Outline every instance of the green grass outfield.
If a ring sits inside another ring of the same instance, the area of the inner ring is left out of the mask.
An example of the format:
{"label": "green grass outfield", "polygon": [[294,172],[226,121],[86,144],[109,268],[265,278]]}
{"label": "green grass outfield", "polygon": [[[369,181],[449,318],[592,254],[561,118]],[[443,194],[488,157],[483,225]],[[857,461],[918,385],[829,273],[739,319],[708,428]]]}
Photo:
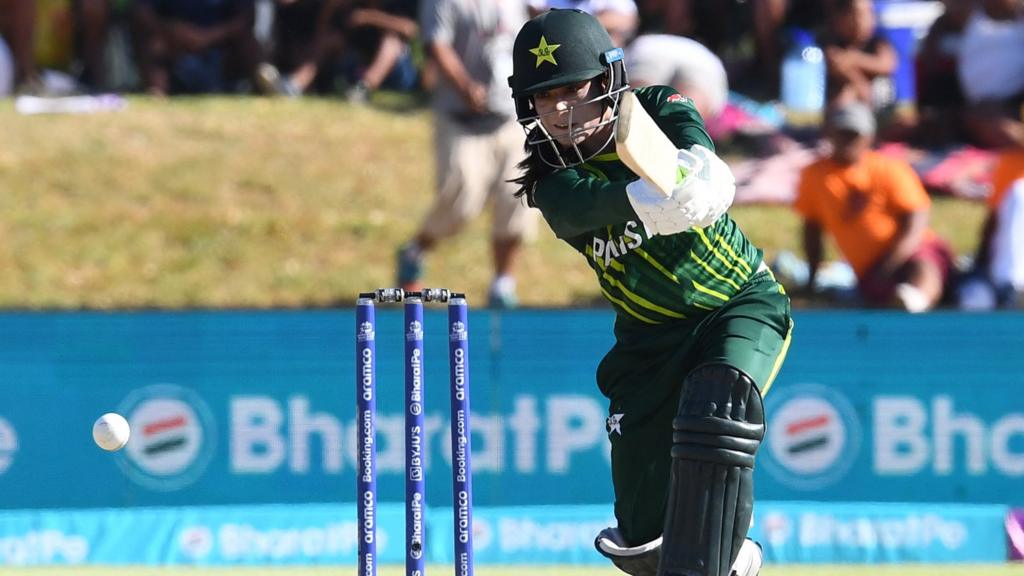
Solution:
{"label": "green grass outfield", "polygon": [[[197,568],[101,567],[75,568],[14,568],[0,569],[0,576],[212,576],[336,576],[355,573],[355,567],[334,566],[318,568],[297,567],[293,568],[237,568],[219,569]],[[859,566],[809,565],[768,566],[762,570],[761,576],[991,576],[1024,576],[1024,565],[941,565]],[[476,568],[475,573],[480,576],[616,576],[624,574],[612,568],[552,566],[538,567],[523,566],[509,567],[481,567]],[[425,572],[432,575],[448,575],[452,568],[444,566],[432,566]],[[405,572],[399,567],[386,567],[381,569],[380,576],[400,576]]]}
{"label": "green grass outfield", "polygon": [[[395,249],[414,234],[433,197],[433,143],[429,111],[407,104],[356,108],[330,99],[188,98],[162,100],[136,97],[123,112],[91,115],[20,116],[9,101],[0,100],[0,215],[0,308],[91,309],[352,306],[358,291],[393,284]],[[587,262],[542,225],[539,238],[524,251],[518,272],[521,302],[529,306],[584,306],[603,299]],[[491,275],[488,221],[482,217],[427,261],[425,283],[462,289],[474,305],[484,301]],[[787,205],[743,206],[729,210],[745,231],[770,257],[782,250],[800,251],[801,228],[797,216]],[[974,253],[985,209],[981,202],[937,198],[932,210],[933,226],[961,255]]]}

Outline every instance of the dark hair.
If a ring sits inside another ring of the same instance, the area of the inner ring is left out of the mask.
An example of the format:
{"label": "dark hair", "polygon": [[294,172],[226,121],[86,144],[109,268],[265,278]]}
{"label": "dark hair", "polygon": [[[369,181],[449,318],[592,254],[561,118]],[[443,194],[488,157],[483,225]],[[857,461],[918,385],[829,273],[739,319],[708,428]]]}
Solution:
{"label": "dark hair", "polygon": [[[545,177],[560,169],[544,161],[538,147],[543,144],[531,145],[527,143],[532,141],[536,142],[542,140],[539,127],[535,127],[527,134],[525,147],[526,157],[516,166],[522,171],[522,175],[509,181],[520,186],[514,195],[518,198],[526,197],[528,206],[535,207],[534,194],[537,184]],[[607,91],[610,80],[608,71],[591,79],[599,79],[601,88]],[[625,82],[625,70],[619,67],[621,76]],[[609,106],[608,102],[603,102],[602,106]]]}
{"label": "dark hair", "polygon": [[[534,193],[538,182],[548,175],[556,171],[555,167],[551,166],[542,159],[536,145],[524,144],[526,156],[516,167],[522,172],[520,176],[509,181],[520,186],[514,195],[518,198],[526,197],[528,206],[534,207]],[[536,139],[536,131],[540,130],[536,128],[527,135],[526,142]]]}

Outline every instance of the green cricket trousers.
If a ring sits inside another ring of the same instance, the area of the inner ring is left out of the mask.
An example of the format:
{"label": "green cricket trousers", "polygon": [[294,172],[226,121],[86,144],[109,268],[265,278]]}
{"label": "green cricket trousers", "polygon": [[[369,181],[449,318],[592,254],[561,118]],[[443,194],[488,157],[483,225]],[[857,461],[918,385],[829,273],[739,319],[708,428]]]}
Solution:
{"label": "green cricket trousers", "polygon": [[763,395],[767,393],[784,360],[791,339],[792,325],[789,297],[767,269],[754,275],[740,291],[719,308],[701,317],[652,326],[618,316],[615,327],[616,343],[599,365],[597,378],[600,389],[609,399],[609,414],[606,427],[611,444],[612,477],[616,495],[615,512],[619,528],[629,545],[637,545],[651,541],[662,534],[670,469],[670,451],[672,443],[672,420],[676,415],[684,380],[694,368],[707,363],[723,363],[739,369],[751,376]]}

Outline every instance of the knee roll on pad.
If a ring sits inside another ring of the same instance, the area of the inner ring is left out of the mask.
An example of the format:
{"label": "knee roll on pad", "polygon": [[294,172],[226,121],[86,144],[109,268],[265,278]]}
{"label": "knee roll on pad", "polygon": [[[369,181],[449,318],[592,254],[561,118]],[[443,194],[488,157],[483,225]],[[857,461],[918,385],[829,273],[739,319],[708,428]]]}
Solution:
{"label": "knee roll on pad", "polygon": [[754,457],[765,433],[763,405],[760,393],[752,379],[742,371],[724,364],[709,364],[697,368],[686,379],[677,415],[673,421],[672,459],[659,576],[727,576],[749,529],[753,506],[752,477]]}

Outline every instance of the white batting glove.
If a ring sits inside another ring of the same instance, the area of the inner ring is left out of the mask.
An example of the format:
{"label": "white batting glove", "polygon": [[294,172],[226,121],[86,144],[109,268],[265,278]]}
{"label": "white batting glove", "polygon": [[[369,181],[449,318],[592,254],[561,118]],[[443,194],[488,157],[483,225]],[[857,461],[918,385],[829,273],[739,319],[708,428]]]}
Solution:
{"label": "white batting glove", "polygon": [[735,179],[728,165],[709,149],[699,144],[691,147],[689,151],[681,150],[679,154],[681,166],[688,165],[693,167],[674,190],[672,196],[697,216],[692,226],[703,227],[710,225],[726,212],[733,202],[735,195]]}
{"label": "white batting glove", "polygon": [[695,145],[688,150],[679,150],[678,159],[682,177],[670,197],[666,198],[644,180],[636,180],[626,186],[627,195],[637,215],[651,234],[666,235],[678,233],[696,226],[705,227],[716,221],[731,206],[735,193],[735,181],[727,165],[706,147]]}

